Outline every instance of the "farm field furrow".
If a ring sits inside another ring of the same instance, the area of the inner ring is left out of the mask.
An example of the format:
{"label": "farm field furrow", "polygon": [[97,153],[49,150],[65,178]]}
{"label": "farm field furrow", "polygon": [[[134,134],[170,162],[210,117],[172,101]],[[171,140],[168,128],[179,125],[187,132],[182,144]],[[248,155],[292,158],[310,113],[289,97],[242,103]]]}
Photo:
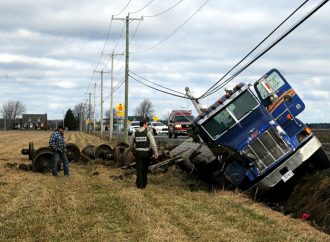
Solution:
{"label": "farm field furrow", "polygon": [[[220,190],[210,191],[200,183],[187,177],[173,166],[167,173],[150,174],[148,186],[145,190],[138,190],[135,186],[135,175],[125,175],[123,169],[94,164],[74,163],[70,165],[71,177],[64,177],[62,170],[57,178],[53,177],[48,173],[35,173],[31,171],[19,170],[15,164],[12,168],[8,164],[30,163],[26,156],[21,155],[21,148],[27,148],[29,141],[33,141],[36,148],[48,145],[48,140],[51,133],[42,131],[32,132],[20,132],[0,132],[0,241],[330,241],[330,236],[321,232],[302,220],[292,218],[279,213],[236,192],[229,192]],[[66,141],[77,145],[81,150],[88,144],[98,145],[105,142],[94,136],[78,132],[65,132]]]}

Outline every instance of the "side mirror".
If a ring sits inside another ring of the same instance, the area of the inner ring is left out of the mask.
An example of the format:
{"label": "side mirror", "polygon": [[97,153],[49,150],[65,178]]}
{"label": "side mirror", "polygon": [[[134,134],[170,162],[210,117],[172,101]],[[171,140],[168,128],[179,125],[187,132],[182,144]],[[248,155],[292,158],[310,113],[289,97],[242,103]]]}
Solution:
{"label": "side mirror", "polygon": [[270,97],[270,100],[272,103],[279,98],[278,97],[276,94],[272,94]]}
{"label": "side mirror", "polygon": [[292,96],[288,95],[286,95],[284,96],[284,100],[286,103],[290,103],[292,100]]}

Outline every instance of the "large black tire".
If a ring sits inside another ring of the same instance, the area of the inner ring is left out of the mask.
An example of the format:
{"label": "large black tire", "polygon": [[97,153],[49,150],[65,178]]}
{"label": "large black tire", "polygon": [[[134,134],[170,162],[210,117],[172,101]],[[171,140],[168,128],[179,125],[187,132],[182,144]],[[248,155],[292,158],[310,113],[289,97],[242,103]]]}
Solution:
{"label": "large black tire", "polygon": [[330,168],[330,162],[326,154],[322,148],[321,148],[315,152],[312,157],[312,162],[314,166],[317,170],[321,170]]}
{"label": "large black tire", "polygon": [[80,160],[80,150],[78,146],[72,143],[68,143],[67,145],[66,143],[66,154],[69,162],[79,162]]}
{"label": "large black tire", "polygon": [[34,143],[33,142],[29,142],[29,153],[28,154],[29,160],[32,160],[35,150],[34,147]]}
{"label": "large black tire", "polygon": [[[52,149],[49,147],[42,147],[35,151],[34,155],[33,156],[32,163],[33,171],[36,172],[46,172],[50,171],[53,153]],[[61,165],[61,164],[59,161],[57,164],[58,171]]]}
{"label": "large black tire", "polygon": [[176,139],[178,137],[177,133],[174,133],[174,138]]}

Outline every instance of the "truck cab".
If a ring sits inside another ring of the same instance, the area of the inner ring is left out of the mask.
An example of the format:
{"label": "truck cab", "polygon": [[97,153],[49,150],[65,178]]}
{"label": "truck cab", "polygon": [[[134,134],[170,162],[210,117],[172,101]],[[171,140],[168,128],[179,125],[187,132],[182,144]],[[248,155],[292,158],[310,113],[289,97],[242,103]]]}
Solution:
{"label": "truck cab", "polygon": [[[218,158],[218,162],[222,163],[223,175],[234,185],[244,190],[251,189],[261,194],[281,183],[285,183],[295,175],[295,170],[308,161],[313,154],[322,152],[321,144],[308,127],[296,117],[304,110],[305,105],[296,93],[278,70],[273,69],[252,85],[241,83],[237,85],[220,98],[197,117],[193,122],[193,129]],[[323,164],[326,164],[324,168],[329,167],[329,160],[323,155]]]}

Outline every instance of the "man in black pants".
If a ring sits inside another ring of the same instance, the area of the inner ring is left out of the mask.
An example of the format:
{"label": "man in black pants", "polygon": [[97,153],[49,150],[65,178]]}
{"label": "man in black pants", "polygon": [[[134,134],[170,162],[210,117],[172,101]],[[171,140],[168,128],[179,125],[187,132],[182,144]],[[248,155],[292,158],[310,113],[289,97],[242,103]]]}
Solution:
{"label": "man in black pants", "polygon": [[158,159],[158,151],[156,143],[151,131],[148,131],[146,121],[140,121],[140,128],[132,134],[130,142],[130,146],[133,147],[135,146],[136,154],[135,159],[136,157],[136,165],[137,173],[136,184],[137,188],[142,189],[146,187],[147,183],[147,177],[148,167],[150,163],[150,158]]}

